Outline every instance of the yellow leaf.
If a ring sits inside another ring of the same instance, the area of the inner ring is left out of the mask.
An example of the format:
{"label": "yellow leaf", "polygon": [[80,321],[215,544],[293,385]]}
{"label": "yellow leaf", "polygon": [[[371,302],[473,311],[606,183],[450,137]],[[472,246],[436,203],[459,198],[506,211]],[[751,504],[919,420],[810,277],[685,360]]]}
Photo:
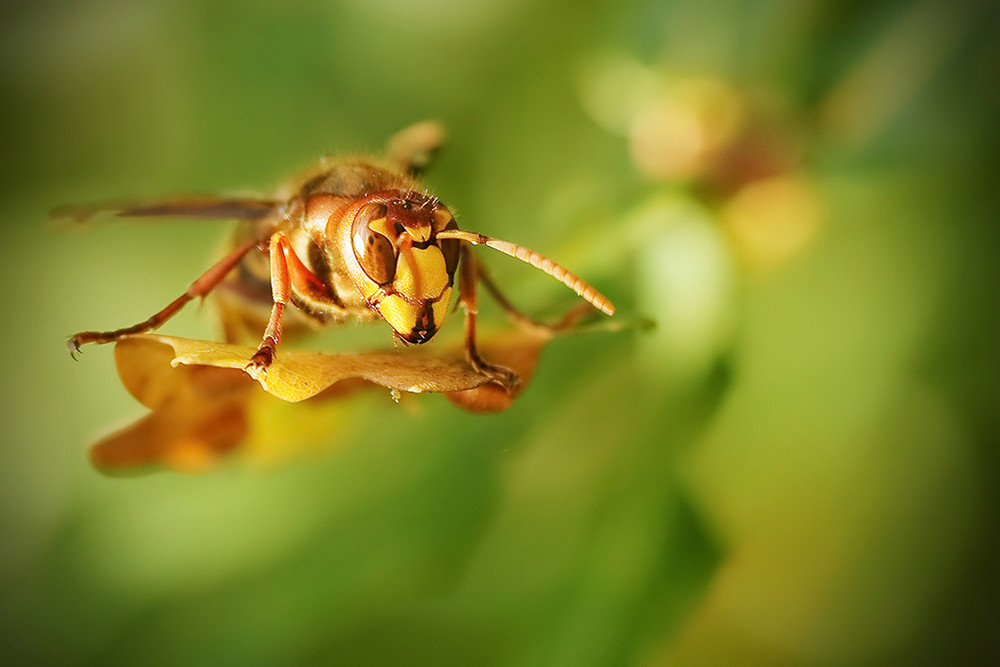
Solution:
{"label": "yellow leaf", "polygon": [[91,457],[96,466],[108,471],[143,466],[163,466],[183,472],[204,471],[244,443],[254,422],[249,413],[267,409],[266,402],[275,400],[255,387],[254,379],[268,394],[288,402],[331,399],[365,387],[380,385],[400,392],[441,392],[455,405],[474,412],[497,412],[509,408],[533,375],[542,348],[555,334],[557,330],[534,326],[522,326],[497,339],[481,342],[480,351],[489,362],[512,369],[521,380],[517,386],[507,387],[470,367],[462,347],[450,349],[442,356],[432,356],[422,349],[333,354],[281,349],[265,371],[246,370],[255,348],[237,345],[148,334],[125,336],[116,343],[115,358],[121,380],[128,391],[153,412],[139,421],[100,440],[91,448]]}

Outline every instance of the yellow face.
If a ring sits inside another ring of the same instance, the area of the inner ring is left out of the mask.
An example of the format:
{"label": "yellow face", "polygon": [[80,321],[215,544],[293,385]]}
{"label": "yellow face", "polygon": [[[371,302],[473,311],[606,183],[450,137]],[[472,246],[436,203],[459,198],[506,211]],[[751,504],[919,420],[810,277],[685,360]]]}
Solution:
{"label": "yellow face", "polygon": [[435,234],[442,229],[456,227],[449,211],[430,198],[412,194],[407,198],[366,205],[359,210],[354,220],[352,238],[354,254],[364,274],[359,286],[367,302],[391,326],[398,337],[408,343],[420,344],[430,340],[440,327],[448,312],[459,253],[459,242],[453,239],[436,239]]}

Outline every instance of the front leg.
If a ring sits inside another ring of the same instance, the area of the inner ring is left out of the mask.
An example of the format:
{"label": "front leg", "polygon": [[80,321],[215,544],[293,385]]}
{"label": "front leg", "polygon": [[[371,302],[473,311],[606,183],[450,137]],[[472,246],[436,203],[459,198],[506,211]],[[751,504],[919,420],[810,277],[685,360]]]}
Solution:
{"label": "front leg", "polygon": [[325,283],[312,272],[301,260],[295,252],[286,234],[280,231],[273,234],[269,241],[269,266],[273,304],[268,323],[260,345],[245,369],[252,375],[262,371],[271,365],[281,340],[282,322],[285,307],[294,293],[296,297],[313,304],[322,304],[333,310],[344,310],[344,305],[331,286]]}
{"label": "front leg", "polygon": [[475,257],[467,245],[463,245],[461,259],[459,281],[460,294],[459,301],[465,312],[465,349],[468,362],[477,372],[488,376],[501,385],[509,392],[514,391],[520,383],[518,375],[508,368],[487,363],[479,354],[476,343],[477,293],[477,285],[479,273],[479,267]]}

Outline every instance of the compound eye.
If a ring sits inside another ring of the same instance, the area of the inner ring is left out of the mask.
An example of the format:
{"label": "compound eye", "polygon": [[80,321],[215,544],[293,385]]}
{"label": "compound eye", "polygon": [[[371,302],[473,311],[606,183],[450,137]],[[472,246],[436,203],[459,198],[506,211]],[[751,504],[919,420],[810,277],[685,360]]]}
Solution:
{"label": "compound eye", "polygon": [[[446,271],[449,276],[454,277],[460,257],[460,246],[461,242],[457,239],[440,239],[439,245],[445,261]],[[444,229],[449,230],[458,228],[456,221],[452,217]]]}
{"label": "compound eye", "polygon": [[[444,257],[447,274],[451,277],[453,277],[457,267],[460,257],[461,242],[456,239],[440,239],[438,244]],[[458,229],[457,223],[448,208],[439,203],[434,212],[434,218],[433,225],[435,232],[440,231]]]}
{"label": "compound eye", "polygon": [[383,234],[372,229],[370,224],[385,217],[387,212],[386,206],[379,204],[374,204],[365,207],[358,213],[354,221],[352,237],[354,253],[365,274],[379,285],[387,285],[393,281],[396,265],[396,253],[392,241]]}

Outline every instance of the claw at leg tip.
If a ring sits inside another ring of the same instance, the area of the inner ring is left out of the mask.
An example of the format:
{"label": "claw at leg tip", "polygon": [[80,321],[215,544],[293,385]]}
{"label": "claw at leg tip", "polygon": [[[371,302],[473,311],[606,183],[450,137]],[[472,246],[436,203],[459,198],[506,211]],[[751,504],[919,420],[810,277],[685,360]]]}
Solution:
{"label": "claw at leg tip", "polygon": [[254,379],[258,379],[265,374],[268,368],[271,364],[273,360],[273,352],[268,348],[261,348],[254,354],[244,368],[244,371]]}

